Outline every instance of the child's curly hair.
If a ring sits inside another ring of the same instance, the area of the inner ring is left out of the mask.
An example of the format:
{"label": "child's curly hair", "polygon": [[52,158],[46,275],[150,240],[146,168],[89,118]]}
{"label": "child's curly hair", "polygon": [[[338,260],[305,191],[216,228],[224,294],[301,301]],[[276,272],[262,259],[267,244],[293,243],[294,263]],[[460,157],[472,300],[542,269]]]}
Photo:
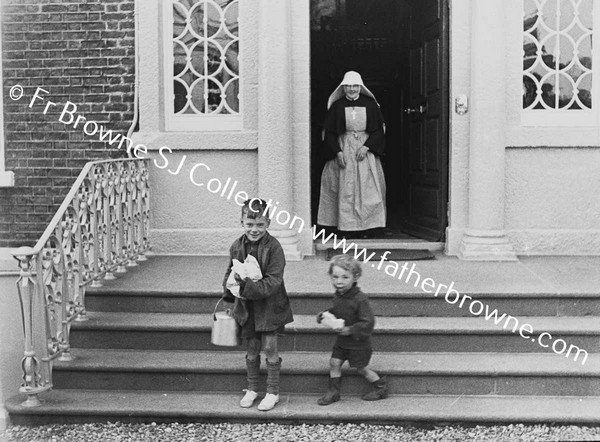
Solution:
{"label": "child's curly hair", "polygon": [[345,270],[350,272],[355,278],[359,278],[362,274],[362,268],[360,263],[354,258],[348,255],[343,254],[332,257],[329,268],[328,274],[331,275],[333,267],[337,266]]}

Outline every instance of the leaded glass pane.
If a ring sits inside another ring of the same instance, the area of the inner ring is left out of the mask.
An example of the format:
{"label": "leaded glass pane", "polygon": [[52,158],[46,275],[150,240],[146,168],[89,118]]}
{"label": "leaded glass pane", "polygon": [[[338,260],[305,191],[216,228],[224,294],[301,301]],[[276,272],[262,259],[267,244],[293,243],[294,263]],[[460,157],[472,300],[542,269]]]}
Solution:
{"label": "leaded glass pane", "polygon": [[174,111],[176,115],[239,114],[239,68],[238,55],[239,51],[238,0],[171,0],[173,8],[173,51]]}
{"label": "leaded glass pane", "polygon": [[592,0],[523,0],[523,109],[550,109],[554,110],[591,109],[592,105],[591,93],[592,83]]}

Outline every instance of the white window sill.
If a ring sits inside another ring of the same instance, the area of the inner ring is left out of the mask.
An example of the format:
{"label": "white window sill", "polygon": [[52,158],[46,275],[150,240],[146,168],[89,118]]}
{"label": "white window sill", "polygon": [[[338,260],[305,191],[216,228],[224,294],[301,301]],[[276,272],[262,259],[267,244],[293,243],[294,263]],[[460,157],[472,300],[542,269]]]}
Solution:
{"label": "white window sill", "polygon": [[521,113],[521,125],[527,127],[593,127],[598,125],[598,116],[596,111],[586,110],[523,110]]}
{"label": "white window sill", "polygon": [[254,130],[238,131],[208,132],[164,132],[142,131],[133,134],[132,138],[135,144],[143,144],[147,146],[149,151],[158,150],[163,146],[167,146],[173,150],[256,150],[258,145],[258,132]]}

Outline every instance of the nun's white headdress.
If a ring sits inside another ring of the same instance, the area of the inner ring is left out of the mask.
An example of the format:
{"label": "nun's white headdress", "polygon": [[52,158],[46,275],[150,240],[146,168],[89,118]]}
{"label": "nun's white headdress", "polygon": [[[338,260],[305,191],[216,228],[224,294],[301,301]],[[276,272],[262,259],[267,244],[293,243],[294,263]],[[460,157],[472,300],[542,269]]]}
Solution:
{"label": "nun's white headdress", "polygon": [[352,71],[347,71],[338,87],[333,91],[328,100],[327,108],[329,109],[335,101],[341,98],[345,95],[343,85],[359,85],[361,89],[360,93],[367,96],[372,98],[377,102],[376,98],[373,94],[364,84],[361,76],[358,72]]}

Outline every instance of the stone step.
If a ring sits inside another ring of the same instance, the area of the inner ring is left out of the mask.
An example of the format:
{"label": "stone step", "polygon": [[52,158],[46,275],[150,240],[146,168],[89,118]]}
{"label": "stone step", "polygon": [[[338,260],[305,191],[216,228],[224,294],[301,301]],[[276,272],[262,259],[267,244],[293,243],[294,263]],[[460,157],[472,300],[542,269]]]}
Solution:
{"label": "stone step", "polygon": [[424,423],[428,425],[454,423],[545,423],[595,425],[600,424],[600,396],[576,397],[570,396],[432,395],[393,395],[384,400],[369,402],[362,401],[358,397],[346,396],[341,401],[325,407],[315,404],[319,395],[307,395],[281,394],[279,404],[269,412],[259,412],[255,406],[246,410],[239,407],[240,394],[163,391],[56,390],[42,394],[42,406],[29,408],[20,405],[25,398],[23,394],[9,399],[5,404],[14,425],[33,425],[111,421],[132,422],[204,422],[208,421],[263,422],[267,418],[270,422],[289,423],[331,423],[348,422],[389,424]]}
{"label": "stone step", "polygon": [[[86,307],[89,311],[120,312],[211,313],[221,296],[221,292],[126,290],[126,291],[101,288],[86,291]],[[507,293],[466,293],[470,296],[489,306],[490,310],[497,309],[500,314],[527,316],[600,316],[600,294],[543,294],[529,293],[525,294]],[[429,316],[438,317],[473,316],[468,307],[468,298],[460,309],[457,304],[449,304],[444,298],[444,293],[437,297],[432,294],[416,292],[398,293],[389,292],[368,294],[375,315],[385,316]],[[289,294],[293,312],[297,314],[313,314],[331,307],[332,293],[315,290],[314,292],[293,292]]]}
{"label": "stone step", "polygon": [[[506,330],[502,326],[478,317],[461,318],[427,317],[422,318],[402,317],[378,317],[372,339],[374,349],[379,352],[522,352],[530,353],[552,352],[551,348],[544,348],[536,342],[540,333],[550,333],[553,340],[545,334],[541,343],[549,346],[556,344],[556,351],[567,353],[571,344],[591,354],[600,352],[600,321],[598,317],[517,317],[519,328],[528,323],[534,332],[524,331],[533,336],[526,339],[511,331],[517,322],[511,320]],[[118,348],[170,350],[217,350],[210,342],[212,315],[202,314],[189,314],[90,312],[88,321],[72,323],[71,347],[92,348]],[[295,315],[295,321],[286,327],[286,334],[280,340],[280,351],[330,351],[334,338],[332,331],[316,323],[314,316]]]}
{"label": "stone step", "polygon": [[[434,252],[442,252],[446,243],[440,242],[432,242],[413,237],[406,235],[404,237],[396,239],[348,239],[346,244],[355,243],[359,251],[362,249],[372,250],[377,249],[382,250],[428,250]],[[314,241],[315,250],[319,256],[326,255],[326,251],[334,246],[333,238],[324,244],[320,239]]]}
{"label": "stone step", "polygon": [[[473,395],[492,394],[507,395],[600,396],[600,354],[592,354],[584,366],[555,354],[467,353],[375,353],[370,366],[379,374],[386,377],[391,394],[440,394]],[[54,389],[159,390],[213,392],[240,392],[246,385],[245,353],[238,351],[223,352],[207,351],[159,351],[86,349],[74,348],[72,352],[76,359],[71,362],[55,362],[53,375]],[[327,389],[330,352],[293,352],[282,354],[281,390],[290,393],[322,393]],[[369,386],[363,378],[345,365],[342,389],[344,395],[359,395],[369,390]],[[265,365],[263,356],[261,392],[265,389]]]}

